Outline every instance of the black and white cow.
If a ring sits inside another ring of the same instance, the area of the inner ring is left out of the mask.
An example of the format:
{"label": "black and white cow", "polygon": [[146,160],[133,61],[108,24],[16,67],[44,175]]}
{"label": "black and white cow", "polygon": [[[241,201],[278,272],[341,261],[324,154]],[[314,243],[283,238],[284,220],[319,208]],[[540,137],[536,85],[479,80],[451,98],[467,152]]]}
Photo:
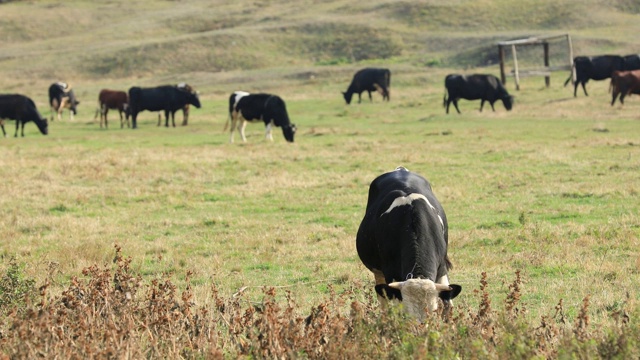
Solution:
{"label": "black and white cow", "polygon": [[[46,118],[42,117],[38,111],[34,102],[27,96],[16,94],[4,94],[0,96],[0,121],[3,119],[10,119],[16,121],[16,129],[14,137],[17,137],[19,128],[21,127],[21,136],[24,137],[24,126],[28,121],[33,121],[43,135],[48,135],[48,123]],[[7,137],[3,123],[0,123],[4,137]]]}
{"label": "black and white cow", "polygon": [[436,311],[441,298],[447,306],[461,292],[461,286],[449,284],[448,271],[452,267],[447,255],[448,239],[448,224],[444,210],[434,195],[429,182],[421,176],[402,167],[379,176],[370,183],[366,212],[357,233],[356,244],[358,255],[365,266],[374,274],[377,292],[380,299],[396,299],[402,301],[407,312],[422,322],[425,317],[425,310]]}
{"label": "black and white cow", "polygon": [[266,129],[266,138],[273,141],[272,130],[272,126],[281,127],[286,141],[290,142],[294,142],[294,136],[297,129],[295,125],[291,123],[287,112],[285,103],[279,96],[270,94],[249,94],[245,92],[234,92],[230,97],[229,102],[231,130],[230,131],[230,142],[233,143],[233,132],[237,128],[240,133],[243,142],[246,142],[245,132],[244,132],[247,122],[264,122]]}
{"label": "black and white cow", "polygon": [[173,85],[166,85],[150,88],[130,87],[129,92],[129,109],[132,119],[132,128],[137,128],[137,117],[139,113],[145,110],[154,112],[157,111],[164,111],[165,115],[165,126],[169,127],[169,117],[171,116],[173,128],[175,125],[175,120],[174,115],[176,111],[182,109],[188,104],[194,105],[197,109],[201,107],[198,94],[195,92],[183,90]]}
{"label": "black and white cow", "polygon": [[365,68],[356,72],[346,92],[342,93],[347,104],[350,104],[353,94],[358,94],[360,104],[361,100],[361,93],[367,90],[370,101],[372,101],[371,91],[378,91],[383,95],[383,100],[390,100],[389,90],[390,84],[390,70],[382,68]]}
{"label": "black and white cow", "polygon": [[58,120],[61,120],[62,111],[66,108],[70,110],[70,121],[77,113],[77,106],[79,102],[76,98],[74,93],[69,84],[62,82],[57,82],[52,84],[51,84],[48,90],[49,98],[49,102],[51,109],[51,120],[54,121],[53,112],[57,113]]}
{"label": "black and white cow", "polygon": [[492,75],[482,74],[465,75],[455,74],[448,74],[445,79],[445,85],[446,91],[443,102],[443,106],[446,106],[446,112],[448,115],[450,105],[452,101],[458,113],[460,113],[458,106],[458,99],[476,100],[481,99],[480,110],[481,112],[485,101],[489,102],[493,111],[495,111],[494,104],[497,100],[501,100],[507,110],[511,110],[513,105],[513,97],[509,95],[507,91],[497,77]]}
{"label": "black and white cow", "polygon": [[586,89],[586,84],[590,79],[595,80],[604,80],[610,78],[612,73],[615,71],[621,71],[625,70],[625,60],[622,56],[614,55],[602,55],[593,57],[581,56],[575,57],[573,63],[570,76],[565,82],[564,87],[571,81],[573,81],[574,87],[574,97],[577,97],[577,87],[581,84],[585,95],[588,96]]}

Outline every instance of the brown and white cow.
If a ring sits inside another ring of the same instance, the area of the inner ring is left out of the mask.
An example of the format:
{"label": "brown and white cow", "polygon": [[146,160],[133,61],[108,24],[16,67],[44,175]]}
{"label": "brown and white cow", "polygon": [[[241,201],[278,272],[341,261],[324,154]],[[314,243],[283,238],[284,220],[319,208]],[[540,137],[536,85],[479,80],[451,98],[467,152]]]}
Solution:
{"label": "brown and white cow", "polygon": [[77,113],[77,106],[79,102],[76,98],[74,93],[69,84],[62,82],[57,82],[50,85],[48,92],[49,96],[49,102],[51,109],[51,119],[53,122],[53,112],[57,113],[58,120],[60,120],[62,111],[66,108],[70,110],[70,120],[73,120],[73,116]]}
{"label": "brown and white cow", "polygon": [[624,99],[627,95],[636,94],[640,94],[640,70],[634,70],[630,71],[614,71],[611,76],[610,86],[610,90],[612,93],[612,98],[611,105],[614,105],[617,97],[620,96],[620,103],[624,105]]}
{"label": "brown and white cow", "polygon": [[370,183],[366,212],[357,233],[356,246],[359,257],[363,263],[374,275],[378,295],[383,304],[388,300],[396,299],[402,302],[406,311],[421,322],[427,317],[425,311],[436,311],[442,299],[447,309],[451,304],[451,300],[460,293],[462,287],[449,283],[448,272],[452,267],[447,255],[448,239],[448,224],[444,210],[433,193],[429,182],[421,176],[400,166],[396,170],[380,175]]}
{"label": "brown and white cow", "polygon": [[119,112],[121,128],[123,128],[126,120],[126,126],[130,128],[128,106],[128,96],[126,92],[122,91],[106,89],[102,89],[99,94],[98,102],[99,108],[96,114],[100,113],[100,127],[102,128],[104,122],[104,127],[108,129],[108,123],[107,116],[109,109],[113,109]]}

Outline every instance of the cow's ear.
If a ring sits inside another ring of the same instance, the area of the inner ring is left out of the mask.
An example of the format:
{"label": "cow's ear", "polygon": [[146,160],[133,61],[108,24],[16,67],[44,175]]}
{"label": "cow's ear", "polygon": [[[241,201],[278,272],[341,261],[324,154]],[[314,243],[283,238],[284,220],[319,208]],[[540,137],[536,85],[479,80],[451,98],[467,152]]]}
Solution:
{"label": "cow's ear", "polygon": [[396,299],[397,299],[402,302],[402,295],[400,290],[395,288],[390,287],[386,284],[379,284],[375,286],[376,293],[384,298],[391,300]]}
{"label": "cow's ear", "polygon": [[449,285],[450,290],[446,290],[442,291],[439,292],[439,297],[444,301],[453,299],[459,295],[462,289],[460,285],[452,284]]}

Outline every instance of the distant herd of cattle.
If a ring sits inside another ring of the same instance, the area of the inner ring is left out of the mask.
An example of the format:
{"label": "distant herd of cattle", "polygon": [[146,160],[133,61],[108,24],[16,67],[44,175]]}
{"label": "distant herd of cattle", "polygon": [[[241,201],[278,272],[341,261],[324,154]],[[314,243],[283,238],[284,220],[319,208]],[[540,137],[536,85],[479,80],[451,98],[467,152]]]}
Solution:
{"label": "distant herd of cattle", "polygon": [[[107,115],[109,110],[117,110],[120,117],[120,127],[137,128],[137,116],[141,111],[164,112],[165,126],[169,127],[169,117],[175,128],[175,112],[183,110],[183,125],[187,125],[190,105],[200,108],[198,93],[188,84],[181,83],[177,85],[167,85],[150,88],[131,87],[128,92],[104,89],[99,92],[96,116],[100,115],[100,127],[108,127]],[[631,94],[640,94],[640,55],[602,55],[593,57],[579,56],[574,58],[571,74],[564,85],[573,80],[575,98],[579,84],[587,96],[586,83],[590,80],[602,80],[611,78],[610,89],[613,105],[618,97],[623,105],[625,97]],[[244,131],[247,122],[265,122],[267,139],[272,140],[272,126],[280,127],[286,140],[293,143],[297,127],[290,122],[285,103],[279,96],[270,94],[250,94],[241,90],[231,94],[229,101],[229,115],[225,130],[230,124],[230,142],[233,142],[233,133],[237,128],[243,141],[247,141]],[[445,77],[445,93],[443,104],[448,115],[451,102],[459,114],[458,99],[480,100],[480,112],[487,101],[495,112],[494,103],[500,99],[507,110],[512,110],[513,99],[496,76],[483,74],[464,75],[450,74]],[[20,129],[23,137],[25,123],[33,121],[43,135],[48,133],[48,120],[41,116],[32,100],[24,95],[14,94],[0,94],[0,126],[5,137],[4,119],[16,120],[16,138]],[[346,104],[350,104],[354,94],[358,94],[358,103],[362,102],[361,94],[366,91],[372,102],[372,92],[379,92],[386,101],[390,101],[390,70],[381,68],[366,68],[356,72],[347,90],[342,93]],[[78,101],[71,87],[62,81],[51,84],[48,91],[52,122],[55,114],[60,121],[63,109],[68,109],[72,120],[77,111]],[[158,114],[158,126],[162,123]]]}

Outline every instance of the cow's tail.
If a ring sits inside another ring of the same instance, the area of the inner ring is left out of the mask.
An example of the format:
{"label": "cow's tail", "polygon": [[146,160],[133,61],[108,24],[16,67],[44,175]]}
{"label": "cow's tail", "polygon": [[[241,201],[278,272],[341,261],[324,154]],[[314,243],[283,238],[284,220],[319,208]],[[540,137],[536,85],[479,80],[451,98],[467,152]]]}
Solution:
{"label": "cow's tail", "polygon": [[572,85],[573,84],[575,83],[575,60],[572,64],[571,69],[569,76],[565,82],[564,85],[565,88],[571,80]]}
{"label": "cow's tail", "polygon": [[100,113],[101,115],[102,109],[102,104],[99,100],[98,103],[98,109],[97,107],[94,117],[93,121],[94,119],[94,122],[97,118]]}
{"label": "cow's tail", "polygon": [[230,125],[232,121],[232,114],[230,111],[229,114],[223,130],[224,133]]}

